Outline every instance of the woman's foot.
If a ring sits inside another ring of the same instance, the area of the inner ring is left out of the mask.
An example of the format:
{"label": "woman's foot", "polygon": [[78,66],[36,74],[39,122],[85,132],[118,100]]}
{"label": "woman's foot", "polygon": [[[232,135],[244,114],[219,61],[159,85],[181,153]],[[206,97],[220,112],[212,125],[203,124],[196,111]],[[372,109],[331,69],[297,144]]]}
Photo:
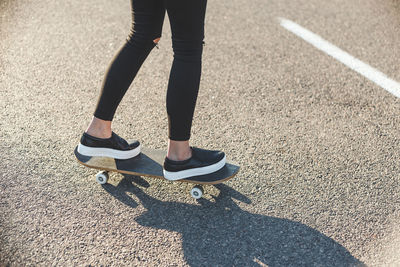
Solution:
{"label": "woman's foot", "polygon": [[176,161],[171,159],[167,156],[165,159],[163,169],[164,177],[169,180],[178,180],[196,176],[209,174],[217,171],[225,166],[226,160],[225,152],[208,150],[192,147],[191,148],[191,157],[185,160]]}
{"label": "woman's foot", "polygon": [[83,155],[90,156],[100,156],[109,157],[117,159],[126,159],[131,158],[137,156],[140,152],[140,144],[137,140],[130,143],[120,137],[111,130],[111,125],[112,121],[108,121],[93,117],[91,122],[85,133],[81,137],[80,143],[78,146],[78,152]]}
{"label": "woman's foot", "polygon": [[117,159],[128,159],[137,156],[140,152],[141,147],[139,141],[134,141],[130,143],[113,132],[111,132],[111,137],[107,138],[100,138],[92,136],[85,132],[82,136],[80,142],[78,146],[78,152],[83,155],[90,156],[98,156],[109,157]]}

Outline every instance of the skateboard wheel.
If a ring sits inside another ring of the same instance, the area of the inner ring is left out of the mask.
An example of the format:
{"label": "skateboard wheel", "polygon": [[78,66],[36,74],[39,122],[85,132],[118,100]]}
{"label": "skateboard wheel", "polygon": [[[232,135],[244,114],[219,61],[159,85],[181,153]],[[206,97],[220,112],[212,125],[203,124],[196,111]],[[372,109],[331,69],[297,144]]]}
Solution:
{"label": "skateboard wheel", "polygon": [[102,171],[98,173],[97,173],[96,177],[96,181],[100,184],[106,184],[109,177],[109,175],[107,171]]}
{"label": "skateboard wheel", "polygon": [[191,196],[195,199],[200,199],[202,197],[203,193],[204,192],[202,187],[198,185],[192,188],[190,192]]}

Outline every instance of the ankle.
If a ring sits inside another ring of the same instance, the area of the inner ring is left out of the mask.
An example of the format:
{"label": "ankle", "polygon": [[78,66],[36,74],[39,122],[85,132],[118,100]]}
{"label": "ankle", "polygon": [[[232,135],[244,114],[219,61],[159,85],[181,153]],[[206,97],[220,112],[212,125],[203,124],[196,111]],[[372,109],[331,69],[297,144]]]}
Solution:
{"label": "ankle", "polygon": [[192,151],[189,145],[189,141],[176,141],[170,140],[169,139],[168,144],[167,158],[174,161],[181,161],[186,160],[192,157]]}
{"label": "ankle", "polygon": [[86,133],[94,137],[106,139],[106,138],[110,138],[112,134],[111,125],[111,121],[107,121],[99,119],[95,117],[94,116],[91,122],[86,131]]}

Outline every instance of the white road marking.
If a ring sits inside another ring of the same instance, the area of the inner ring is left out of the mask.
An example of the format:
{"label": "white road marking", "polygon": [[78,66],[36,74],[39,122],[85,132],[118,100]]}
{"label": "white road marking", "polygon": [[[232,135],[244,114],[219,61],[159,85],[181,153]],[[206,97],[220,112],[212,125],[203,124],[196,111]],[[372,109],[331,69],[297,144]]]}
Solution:
{"label": "white road marking", "polygon": [[400,99],[400,83],[387,77],[385,74],[363,62],[325,40],[319,36],[295,23],[289,20],[283,18],[279,18],[281,26],[287,30],[293,33],[304,40],[342,63],[353,70],[364,76]]}

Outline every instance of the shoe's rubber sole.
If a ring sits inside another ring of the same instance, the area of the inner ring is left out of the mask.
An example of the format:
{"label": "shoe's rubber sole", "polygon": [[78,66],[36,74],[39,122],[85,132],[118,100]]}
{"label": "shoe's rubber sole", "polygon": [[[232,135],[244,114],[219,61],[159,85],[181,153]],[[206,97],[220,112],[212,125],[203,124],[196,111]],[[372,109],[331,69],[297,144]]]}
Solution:
{"label": "shoe's rubber sole", "polygon": [[223,159],[216,163],[215,164],[203,167],[196,168],[175,172],[170,172],[163,169],[163,173],[165,178],[169,180],[174,181],[183,179],[195,176],[197,176],[209,174],[217,171],[224,167],[226,163],[226,154]]}
{"label": "shoe's rubber sole", "polygon": [[80,154],[87,156],[91,156],[108,157],[116,159],[127,159],[132,158],[140,154],[141,150],[141,146],[140,145],[136,148],[131,150],[125,151],[108,148],[102,148],[90,147],[80,144],[79,143],[77,150]]}

